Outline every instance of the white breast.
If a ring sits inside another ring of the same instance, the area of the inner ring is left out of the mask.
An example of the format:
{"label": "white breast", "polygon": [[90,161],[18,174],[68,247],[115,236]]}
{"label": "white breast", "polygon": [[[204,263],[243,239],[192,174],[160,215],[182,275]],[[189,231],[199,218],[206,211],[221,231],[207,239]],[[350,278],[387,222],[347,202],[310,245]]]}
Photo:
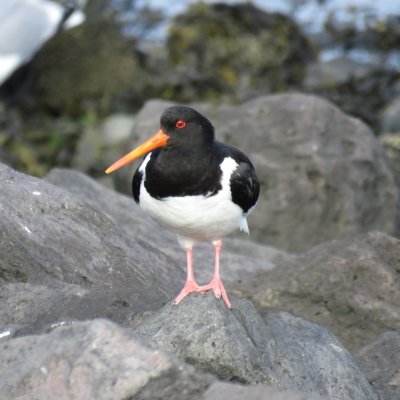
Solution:
{"label": "white breast", "polygon": [[169,197],[159,200],[151,197],[145,188],[144,184],[146,179],[145,168],[150,158],[149,153],[141,166],[140,170],[143,174],[140,190],[140,205],[148,214],[162,225],[175,232],[180,238],[183,243],[199,241],[210,241],[220,239],[238,228],[240,228],[248,233],[247,223],[242,209],[232,201],[230,186],[230,178],[233,171],[237,168],[238,164],[230,157],[226,158],[221,165],[222,175],[222,189],[215,195],[208,197],[201,195],[178,197]]}

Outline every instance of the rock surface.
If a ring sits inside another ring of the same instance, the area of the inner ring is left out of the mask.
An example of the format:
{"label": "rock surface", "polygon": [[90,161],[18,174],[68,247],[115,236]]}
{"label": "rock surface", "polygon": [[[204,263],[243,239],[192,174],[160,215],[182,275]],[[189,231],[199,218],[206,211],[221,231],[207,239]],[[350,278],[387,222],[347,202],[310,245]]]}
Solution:
{"label": "rock surface", "polygon": [[366,373],[367,378],[373,383],[380,396],[380,400],[395,400],[399,398],[400,392],[400,332],[388,331],[379,336],[377,340],[361,349],[358,353],[357,357],[362,371]]}
{"label": "rock surface", "polygon": [[[163,230],[153,221],[146,217],[134,203],[133,199],[106,189],[81,173],[65,170],[54,170],[47,177],[45,181],[16,172],[0,163],[0,281],[0,332],[7,332],[11,335],[35,334],[45,331],[55,325],[77,320],[105,317],[121,323],[131,315],[142,311],[158,309],[167,302],[173,300],[183,285],[185,277],[185,256],[174,236]],[[246,276],[272,268],[275,260],[290,257],[284,253],[258,245],[243,243],[232,252],[223,250],[221,259],[223,276],[229,290]],[[213,271],[212,248],[204,244],[194,251],[197,276],[200,282],[206,283]],[[237,246],[232,241],[231,248]]]}
{"label": "rock surface", "polygon": [[338,240],[322,244],[301,255],[291,262],[281,265],[273,270],[251,278],[241,285],[239,290],[259,307],[286,310],[304,318],[329,327],[338,338],[342,340],[349,349],[357,349],[369,343],[386,330],[400,330],[400,241],[381,233],[373,232],[346,239]]}
{"label": "rock surface", "polygon": [[274,388],[263,385],[245,386],[224,382],[215,382],[207,389],[203,395],[203,400],[216,400],[214,399],[223,400],[322,400],[323,398],[314,394],[306,393],[308,394],[289,392],[279,392]]}
{"label": "rock surface", "polygon": [[[217,139],[240,148],[249,156],[254,163],[262,185],[260,200],[254,212],[249,218],[252,237],[261,243],[292,251],[306,250],[319,243],[359,232],[378,230],[394,235],[399,234],[399,192],[394,175],[382,147],[369,129],[360,121],[346,115],[333,105],[317,97],[298,94],[285,94],[258,98],[239,106],[196,104],[192,105],[208,117],[215,126]],[[137,116],[133,135],[141,142],[159,129],[159,117],[163,110],[174,103],[159,101],[148,101]],[[133,168],[127,168],[117,173],[118,179],[125,175],[125,184],[119,183],[118,188],[129,192]],[[139,144],[136,138],[133,146]]]}
{"label": "rock surface", "polygon": [[0,365],[0,399],[94,399],[99,400],[140,399],[191,399],[210,385],[214,378],[196,371],[192,366],[185,365],[174,357],[157,351],[147,349],[126,330],[106,320],[94,320],[56,329],[48,335],[28,336],[0,343],[0,350],[2,361]]}
{"label": "rock surface", "polygon": [[169,305],[149,316],[134,329],[134,333],[151,347],[175,353],[187,361],[206,371],[210,371],[222,379],[246,383],[265,383],[272,384],[283,390],[302,392],[317,393],[330,399],[350,400],[377,399],[375,394],[347,351],[326,329],[283,312],[267,312],[261,317],[249,302],[242,300],[233,302],[233,310],[228,310],[222,301],[217,301],[211,294],[190,296],[176,307]]}

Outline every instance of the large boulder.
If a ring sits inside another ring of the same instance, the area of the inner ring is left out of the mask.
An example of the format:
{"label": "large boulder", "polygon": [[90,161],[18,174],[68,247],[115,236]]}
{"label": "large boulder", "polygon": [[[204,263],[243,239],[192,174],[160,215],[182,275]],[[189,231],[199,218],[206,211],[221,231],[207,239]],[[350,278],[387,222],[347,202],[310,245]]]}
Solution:
{"label": "large boulder", "polygon": [[315,52],[311,43],[296,24],[288,17],[282,14],[267,12],[250,3],[227,4],[222,2],[215,4],[207,4],[203,2],[197,2],[189,7],[185,12],[175,17],[170,26],[167,41],[168,59],[176,73],[169,76],[162,97],[177,99],[181,101],[192,101],[200,99],[214,100],[219,98],[242,99],[274,91],[280,91],[298,85],[302,82],[306,63],[314,58]]}
{"label": "large boulder", "polygon": [[[14,284],[6,301],[13,311],[19,303],[30,300],[32,315],[24,306],[23,316],[32,319],[37,309],[37,315],[55,321],[64,318],[106,316],[117,321],[123,320],[129,310],[157,309],[175,295],[184,279],[184,269],[177,268],[169,257],[161,253],[149,242],[144,245],[140,238],[127,232],[127,226],[120,226],[114,218],[103,211],[99,202],[87,198],[75,196],[71,192],[39,179],[16,172],[0,163],[0,230],[1,234],[0,249],[0,285]],[[131,200],[102,188],[105,199],[109,195],[110,207],[115,207],[129,215],[132,207]],[[18,314],[11,313],[9,323],[26,327],[26,321],[18,320]],[[83,193],[90,193],[90,184],[85,186],[81,179],[79,190]],[[56,303],[64,304],[64,313],[58,314]],[[72,314],[67,315],[68,304],[75,304]],[[136,220],[141,227],[146,224],[146,220],[142,221],[136,216]],[[57,301],[47,302],[47,297]],[[2,295],[6,293],[3,285]],[[36,289],[26,285],[35,285]],[[2,325],[8,323],[2,319]],[[86,182],[93,182],[88,177]],[[91,309],[84,311],[85,306]]]}
{"label": "large boulder", "polygon": [[358,349],[376,339],[378,335],[388,330],[400,330],[400,241],[377,231],[341,240],[337,240],[319,245],[289,262],[281,264],[270,272],[266,272],[249,279],[236,289],[245,295],[261,308],[286,310],[315,322],[329,327],[338,338],[342,340],[349,349]]}
{"label": "large boulder", "polygon": [[[333,105],[317,97],[299,94],[285,94],[258,98],[239,106],[215,105],[201,103],[192,105],[209,118],[216,128],[217,139],[240,148],[247,153],[255,165],[261,184],[261,197],[249,223],[252,238],[263,243],[291,251],[307,250],[316,244],[360,232],[378,230],[394,235],[399,234],[399,191],[393,171],[381,146],[368,127],[360,121],[346,115]],[[161,101],[148,101],[137,116],[132,138],[135,145],[159,130],[159,117],[165,109],[174,103]],[[118,189],[130,190],[130,181],[133,173],[130,167],[115,174],[126,177],[124,184],[119,178]]]}
{"label": "large boulder", "polygon": [[150,346],[166,351],[177,353],[180,357],[204,370],[212,372],[224,380],[246,383],[265,383],[274,385],[283,390],[319,394],[329,399],[351,400],[378,399],[371,387],[356,365],[352,357],[343,347],[326,329],[286,313],[270,311],[261,316],[254,308],[252,304],[244,300],[234,301],[232,310],[227,309],[223,303],[216,301],[212,294],[193,295],[176,307],[168,305],[141,322],[138,327],[134,327],[134,333]]}
{"label": "large boulder", "polygon": [[399,331],[387,331],[380,335],[376,340],[362,348],[357,354],[357,358],[361,369],[366,375],[369,381],[373,383],[380,396],[380,400],[394,400],[398,398],[400,393],[400,335]]}
{"label": "large boulder", "polygon": [[99,400],[146,399],[167,399],[185,400],[205,390],[213,380],[210,376],[200,373],[190,366],[186,365],[169,355],[146,348],[126,330],[106,320],[96,320],[88,322],[77,323],[71,326],[57,329],[47,335],[27,336],[0,343],[0,351],[2,355],[2,362],[0,366],[1,383],[0,388],[0,399],[54,399],[94,399]]}

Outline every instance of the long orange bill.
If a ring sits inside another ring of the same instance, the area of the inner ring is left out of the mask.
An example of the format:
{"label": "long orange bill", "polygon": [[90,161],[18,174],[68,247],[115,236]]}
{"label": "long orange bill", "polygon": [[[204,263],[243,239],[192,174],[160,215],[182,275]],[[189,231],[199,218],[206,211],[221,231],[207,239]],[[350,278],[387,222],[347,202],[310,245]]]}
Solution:
{"label": "long orange bill", "polygon": [[130,152],[107,168],[105,172],[107,174],[109,174],[142,156],[153,150],[166,144],[170,136],[167,135],[160,129],[157,133],[145,142]]}

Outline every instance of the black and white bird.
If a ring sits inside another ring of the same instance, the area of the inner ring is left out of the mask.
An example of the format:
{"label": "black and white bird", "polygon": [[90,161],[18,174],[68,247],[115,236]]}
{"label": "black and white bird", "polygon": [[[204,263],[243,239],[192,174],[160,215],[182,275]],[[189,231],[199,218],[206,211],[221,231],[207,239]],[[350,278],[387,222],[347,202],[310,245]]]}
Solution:
{"label": "black and white bird", "polygon": [[[215,140],[213,127],[209,120],[192,108],[183,106],[174,106],[165,110],[161,117],[159,131],[151,138],[106,169],[106,173],[110,173],[142,156],[146,155],[134,175],[132,185],[134,199],[140,207],[163,226],[176,233],[180,244],[185,249],[187,256],[187,282],[173,303],[177,304],[191,292],[202,293],[212,289],[217,298],[222,298],[230,309],[231,305],[220,277],[219,257],[222,244],[221,239],[238,228],[247,233],[249,232],[246,218],[256,204],[260,192],[259,184],[254,167],[247,156],[239,150]],[[192,260],[192,248],[197,241],[211,241],[214,247],[215,261],[214,277],[209,284],[202,286],[198,285],[195,279]]]}

